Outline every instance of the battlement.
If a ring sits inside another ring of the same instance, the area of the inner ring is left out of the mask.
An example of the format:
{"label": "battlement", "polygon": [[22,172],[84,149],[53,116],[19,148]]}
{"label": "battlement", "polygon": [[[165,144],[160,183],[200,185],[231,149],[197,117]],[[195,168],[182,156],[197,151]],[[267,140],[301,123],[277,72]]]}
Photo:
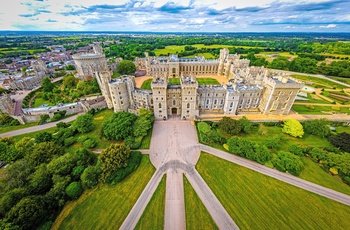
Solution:
{"label": "battlement", "polygon": [[265,76],[264,79],[264,83],[273,87],[274,88],[289,88],[293,89],[298,88],[302,88],[304,84],[290,77],[286,76]]}

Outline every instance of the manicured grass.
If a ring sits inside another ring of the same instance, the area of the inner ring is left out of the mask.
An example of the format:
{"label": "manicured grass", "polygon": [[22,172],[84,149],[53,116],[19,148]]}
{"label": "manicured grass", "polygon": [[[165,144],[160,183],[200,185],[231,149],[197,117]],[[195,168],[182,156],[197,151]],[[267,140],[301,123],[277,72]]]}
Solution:
{"label": "manicured grass", "polygon": [[113,79],[117,78],[121,76],[121,74],[115,71],[113,71],[113,74],[111,78]]}
{"label": "manicured grass", "polygon": [[184,51],[184,47],[186,46],[178,46],[174,45],[176,46],[167,46],[163,49],[158,49],[154,50],[156,56],[163,55],[167,55],[168,53],[172,54],[176,54],[174,53]]}
{"label": "manicured grass", "polygon": [[20,129],[36,126],[39,123],[35,122],[30,123],[25,124],[21,125],[13,126],[0,127],[0,134],[3,133],[4,133]]}
{"label": "manicured grass", "polygon": [[210,229],[218,229],[216,225],[208,211],[191,185],[186,177],[184,177],[184,189],[185,199],[186,221],[186,229],[203,229],[201,230]]}
{"label": "manicured grass", "polygon": [[151,90],[151,84],[153,79],[148,79],[144,81],[141,87],[142,88],[140,89]]}
{"label": "manicured grass", "polygon": [[140,148],[141,149],[148,149],[150,148],[151,138],[152,137],[153,125],[152,128],[150,130],[149,129],[147,134],[144,138],[143,136],[142,142]]}
{"label": "manicured grass", "polygon": [[311,103],[326,104],[330,104],[332,103],[322,98],[317,96],[318,95],[308,93],[306,98],[310,100],[296,100],[296,102],[301,103]]}
{"label": "manicured grass", "polygon": [[245,168],[205,153],[202,153],[196,167],[200,174],[239,227],[242,229],[346,229],[350,224],[350,207],[317,195]]}
{"label": "manicured grass", "polygon": [[212,78],[197,78],[197,81],[199,85],[203,84],[208,85],[220,85],[220,84],[216,79]]}
{"label": "manicured grass", "polygon": [[331,77],[332,79],[337,80],[341,82],[343,82],[347,84],[350,84],[350,78],[335,77]]}
{"label": "manicured grass", "polygon": [[345,183],[341,182],[340,178],[334,177],[324,171],[310,159],[305,157],[301,157],[302,161],[304,165],[304,169],[302,171],[299,176],[301,178],[328,188],[350,195],[350,186],[346,185]]}
{"label": "manicured grass", "polygon": [[165,200],[166,180],[166,175],[164,175],[161,181],[147,206],[135,228],[136,229],[163,229],[164,225]]}
{"label": "manicured grass", "polygon": [[[332,109],[332,106],[312,106],[315,108],[313,109],[308,108],[304,105],[293,105],[292,108],[294,111],[300,114],[321,114],[326,115],[332,113],[330,112],[339,113],[350,113],[350,111],[349,107],[340,107],[340,110],[336,110]],[[327,113],[328,111],[330,113]],[[323,110],[324,112],[322,112]],[[324,113],[325,111],[326,113]]]}
{"label": "manicured grass", "polygon": [[180,78],[168,78],[168,84],[173,85],[180,85]]}
{"label": "manicured grass", "polygon": [[28,133],[26,133],[19,135],[13,137],[16,142],[23,138],[24,137],[28,137],[35,138],[36,135],[42,132],[46,132],[53,133],[56,129],[56,127],[51,127],[53,128],[49,128],[44,130]]}
{"label": "manicured grass", "polygon": [[345,86],[328,80],[310,76],[296,75],[292,75],[293,78],[300,80],[304,82],[311,82],[322,85],[322,87],[327,88],[331,88],[336,87],[340,89],[349,88]]}
{"label": "manicured grass", "polygon": [[31,107],[35,108],[40,106],[44,104],[47,104],[49,106],[53,106],[54,104],[48,100],[46,100],[42,98],[35,98],[34,100],[34,104],[32,103]]}
{"label": "manicured grass", "polygon": [[216,44],[210,45],[200,44],[196,44],[194,45],[190,45],[192,46],[198,48],[196,49],[207,48],[230,48],[234,46],[230,45],[224,45]]}
{"label": "manicured grass", "polygon": [[102,185],[92,190],[85,192],[78,200],[67,203],[61,213],[56,220],[52,229],[118,229],[121,225],[155,171],[154,167],[150,163],[148,155],[143,155],[141,163],[137,170],[130,175],[117,185],[110,186],[106,185]]}

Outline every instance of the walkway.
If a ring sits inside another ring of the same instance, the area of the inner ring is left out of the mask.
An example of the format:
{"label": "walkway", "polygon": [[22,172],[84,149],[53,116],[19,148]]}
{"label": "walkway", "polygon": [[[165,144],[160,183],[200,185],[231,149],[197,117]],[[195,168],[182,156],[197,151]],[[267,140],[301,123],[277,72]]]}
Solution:
{"label": "walkway", "polygon": [[221,229],[239,229],[225,209],[218,200],[200,175],[195,169],[195,165],[199,158],[200,152],[195,128],[190,121],[172,120],[167,121],[156,121],[153,128],[150,152],[150,158],[152,163],[157,169],[155,174],[130,212],[122,225],[121,229],[133,229],[137,223],[158,185],[164,173],[167,173],[166,188],[164,229],[178,230],[186,229],[185,205],[184,200],[183,173],[187,177],[190,183],[197,193],[211,215],[217,226]]}
{"label": "walkway", "polygon": [[50,128],[55,127],[57,123],[62,122],[69,122],[75,120],[77,117],[78,116],[82,114],[78,114],[58,121],[45,124],[31,127],[21,129],[8,132],[0,134],[0,137],[9,136],[15,136],[27,133],[29,133],[44,130]]}

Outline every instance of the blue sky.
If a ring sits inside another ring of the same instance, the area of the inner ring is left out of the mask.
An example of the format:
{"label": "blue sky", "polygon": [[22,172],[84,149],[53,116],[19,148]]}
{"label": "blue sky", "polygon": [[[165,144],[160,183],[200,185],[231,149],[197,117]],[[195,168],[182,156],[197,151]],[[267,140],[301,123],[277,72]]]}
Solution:
{"label": "blue sky", "polygon": [[164,32],[350,32],[350,0],[225,0],[112,0],[3,0],[3,6],[0,10],[0,30],[41,30],[104,31],[141,31]]}

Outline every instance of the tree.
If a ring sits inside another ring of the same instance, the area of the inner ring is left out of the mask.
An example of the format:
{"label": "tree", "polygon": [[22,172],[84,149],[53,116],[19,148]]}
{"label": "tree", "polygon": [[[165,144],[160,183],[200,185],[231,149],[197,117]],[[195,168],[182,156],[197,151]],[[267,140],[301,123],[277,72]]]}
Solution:
{"label": "tree", "polygon": [[53,137],[51,133],[47,132],[41,132],[37,134],[35,138],[35,142],[37,143],[48,142],[52,141]]}
{"label": "tree", "polygon": [[238,120],[242,130],[245,133],[250,133],[253,127],[253,123],[246,118],[246,116],[243,116],[242,118]]}
{"label": "tree", "polygon": [[74,122],[72,126],[72,128],[76,130],[80,133],[86,133],[92,131],[94,128],[93,121],[93,117],[91,114],[87,113],[86,114],[78,116],[76,120]]}
{"label": "tree", "polygon": [[275,162],[274,163],[281,166],[281,169],[277,168],[278,170],[283,171],[282,169],[284,168],[285,170],[293,175],[298,176],[302,170],[303,168],[303,164],[300,158],[300,157],[294,155],[288,152],[280,151],[278,154],[279,159]]}
{"label": "tree", "polygon": [[282,130],[282,132],[283,132],[290,135],[294,137],[297,137],[302,138],[302,137],[304,134],[303,126],[300,123],[300,122],[295,119],[287,119],[284,123]]}
{"label": "tree", "polygon": [[90,166],[86,168],[85,169],[80,178],[82,183],[83,188],[92,188],[98,184],[98,178],[99,180],[100,173],[99,169],[95,166]]}
{"label": "tree", "polygon": [[113,116],[103,123],[102,128],[102,135],[108,139],[109,140],[120,140],[124,139],[129,136],[132,135],[133,131],[133,125],[136,119],[137,118],[135,114],[130,113],[126,112],[117,112],[119,113],[114,113]]}
{"label": "tree", "polygon": [[203,133],[206,134],[208,134],[211,130],[211,126],[209,125],[205,122],[199,122],[197,126],[198,126],[198,130]]}
{"label": "tree", "polygon": [[289,65],[289,61],[287,57],[285,57],[281,56],[276,58],[270,63],[269,68],[285,70],[288,70]]}
{"label": "tree", "polygon": [[326,119],[315,119],[317,120],[306,121],[302,122],[303,127],[305,132],[307,133],[321,137],[327,137],[329,136],[331,132],[329,126],[328,128],[329,121]]}
{"label": "tree", "polygon": [[8,213],[6,218],[6,222],[9,222],[23,229],[36,229],[36,228],[45,217],[47,214],[47,210],[45,206],[45,202],[41,196],[30,196],[24,198],[17,203]]}
{"label": "tree", "polygon": [[54,87],[54,85],[49,78],[44,78],[42,81],[42,87],[45,93],[46,92],[52,92],[52,91]]}
{"label": "tree", "polygon": [[29,176],[29,181],[32,194],[43,194],[45,193],[52,187],[53,183],[51,176],[48,171],[45,164],[43,164],[39,166],[34,173]]}
{"label": "tree", "polygon": [[124,144],[114,144],[110,146],[107,149],[103,150],[99,157],[99,161],[101,162],[101,180],[104,181],[110,177],[112,177],[115,172],[119,169],[127,166],[127,161],[130,155],[130,148]]}
{"label": "tree", "polygon": [[223,117],[218,123],[219,128],[229,134],[234,135],[238,134],[241,130],[241,126],[239,121],[231,119],[232,118],[227,117]]}
{"label": "tree", "polygon": [[342,132],[342,133],[328,137],[329,142],[335,146],[340,148],[342,150],[350,153],[350,134],[348,133]]}
{"label": "tree", "polygon": [[130,75],[135,73],[136,72],[136,68],[135,64],[131,61],[127,60],[122,60],[124,61],[119,62],[117,66],[117,71],[121,74],[123,75],[124,74]]}
{"label": "tree", "polygon": [[28,189],[24,188],[16,188],[11,190],[10,190],[5,193],[0,200],[0,218],[5,216],[11,208],[15,206],[23,197],[27,196],[29,192]]}
{"label": "tree", "polygon": [[66,70],[75,70],[75,66],[71,65],[67,65],[66,68]]}
{"label": "tree", "polygon": [[77,199],[80,196],[83,191],[81,184],[78,182],[72,182],[72,183],[68,185],[66,189],[66,193],[69,198],[75,200],[73,199]]}
{"label": "tree", "polygon": [[5,183],[8,191],[9,190],[16,188],[23,187],[28,183],[28,176],[34,172],[35,170],[34,165],[29,163],[27,159],[21,159],[8,166],[6,169],[6,174]]}
{"label": "tree", "polygon": [[64,151],[64,148],[58,145],[53,142],[44,142],[37,144],[33,147],[33,151],[29,154],[26,155],[25,159],[27,159],[29,163],[30,164],[36,166],[37,166],[43,163],[48,163],[55,157],[63,155]]}
{"label": "tree", "polygon": [[63,155],[52,160],[47,166],[48,171],[52,174],[57,174],[62,176],[69,175],[71,171],[76,165],[77,158],[76,158],[75,154],[67,153]]}
{"label": "tree", "polygon": [[77,85],[77,81],[79,81],[72,75],[68,75],[63,77],[62,85],[64,89],[69,89],[73,88]]}
{"label": "tree", "polygon": [[148,130],[152,128],[152,124],[154,120],[154,117],[151,111],[141,108],[139,112],[139,114],[134,124],[133,129],[133,133],[135,137],[142,137],[147,135]]}
{"label": "tree", "polygon": [[35,143],[34,144],[34,139],[30,137],[23,137],[22,139],[18,141],[15,145],[16,150],[23,156],[24,156],[30,153],[31,152],[33,147]]}

